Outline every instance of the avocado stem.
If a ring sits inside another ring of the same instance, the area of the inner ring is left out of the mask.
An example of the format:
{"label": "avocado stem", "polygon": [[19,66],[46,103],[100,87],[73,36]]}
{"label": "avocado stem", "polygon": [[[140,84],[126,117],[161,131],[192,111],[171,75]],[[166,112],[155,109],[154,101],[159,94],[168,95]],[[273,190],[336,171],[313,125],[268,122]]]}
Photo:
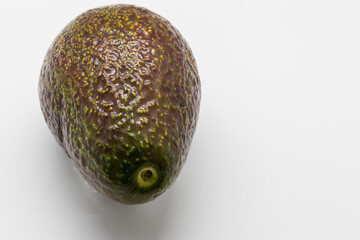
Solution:
{"label": "avocado stem", "polygon": [[148,166],[143,168],[138,172],[137,181],[137,183],[140,188],[148,188],[152,186],[157,182],[158,176],[157,170],[154,167]]}

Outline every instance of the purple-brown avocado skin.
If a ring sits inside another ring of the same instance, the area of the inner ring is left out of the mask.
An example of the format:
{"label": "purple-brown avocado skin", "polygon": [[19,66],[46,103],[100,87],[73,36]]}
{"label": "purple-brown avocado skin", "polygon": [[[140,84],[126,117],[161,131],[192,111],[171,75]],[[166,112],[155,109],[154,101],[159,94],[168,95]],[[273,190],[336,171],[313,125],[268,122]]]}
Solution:
{"label": "purple-brown avocado skin", "polygon": [[[44,60],[39,81],[39,92],[41,108],[47,124],[57,141],[64,149],[83,177],[92,187],[113,199],[126,204],[136,204],[151,201],[161,194],[174,182],[185,163],[197,122],[200,104],[200,81],[196,64],[190,48],[182,36],[167,20],[147,9],[130,5],[113,5],[90,10],[77,17],[65,27],[52,44]],[[146,187],[140,187],[138,181],[139,171],[149,166],[156,175],[156,183]]]}

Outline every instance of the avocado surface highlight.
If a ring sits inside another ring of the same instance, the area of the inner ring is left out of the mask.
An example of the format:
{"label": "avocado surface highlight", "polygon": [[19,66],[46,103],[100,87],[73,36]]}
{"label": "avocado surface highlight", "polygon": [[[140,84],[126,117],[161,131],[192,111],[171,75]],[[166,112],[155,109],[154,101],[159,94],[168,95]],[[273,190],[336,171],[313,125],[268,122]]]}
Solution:
{"label": "avocado surface highlight", "polygon": [[83,13],[68,24],[56,38],[46,55],[41,71],[39,89],[41,108],[47,124],[57,141],[73,161],[83,178],[98,191],[117,201],[127,204],[137,204],[151,201],[161,194],[172,184],[179,174],[185,162],[196,126],[200,104],[200,81],[196,64],[190,48],[177,29],[172,26],[170,22],[155,13],[144,8],[120,4],[93,9]]}

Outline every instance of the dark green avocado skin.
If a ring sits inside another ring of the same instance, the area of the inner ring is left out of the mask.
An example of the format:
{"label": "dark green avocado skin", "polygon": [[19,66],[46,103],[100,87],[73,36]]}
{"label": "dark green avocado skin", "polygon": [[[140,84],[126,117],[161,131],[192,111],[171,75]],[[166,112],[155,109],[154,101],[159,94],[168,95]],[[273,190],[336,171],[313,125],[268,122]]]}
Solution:
{"label": "dark green avocado skin", "polygon": [[[39,92],[41,108],[47,124],[58,142],[64,149],[83,177],[92,187],[113,199],[126,204],[137,204],[151,201],[161,194],[174,182],[185,162],[196,126],[200,103],[200,81],[196,64],[190,48],[179,32],[166,19],[144,8],[127,5],[113,5],[90,10],[80,15],[66,26],[51,45],[43,63],[39,84]],[[139,170],[149,166],[157,172],[157,180],[150,186],[140,187],[138,183]]]}

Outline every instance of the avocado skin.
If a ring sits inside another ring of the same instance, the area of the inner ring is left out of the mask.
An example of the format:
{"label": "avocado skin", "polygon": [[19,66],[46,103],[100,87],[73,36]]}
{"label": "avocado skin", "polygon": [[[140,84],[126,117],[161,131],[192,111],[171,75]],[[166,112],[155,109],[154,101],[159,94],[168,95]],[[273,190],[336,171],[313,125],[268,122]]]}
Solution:
{"label": "avocado skin", "polygon": [[[179,174],[185,162],[196,126],[200,104],[200,81],[196,64],[190,48],[179,32],[167,20],[147,9],[130,5],[120,4],[93,9],[83,13],[66,26],[51,45],[44,60],[39,81],[39,92],[41,108],[46,122],[55,138],[73,161],[83,178],[98,191],[117,201],[127,204],[137,204],[151,201],[161,194],[172,184]],[[157,170],[158,176],[156,183],[148,188],[140,188],[136,181],[140,169],[149,165]]]}

